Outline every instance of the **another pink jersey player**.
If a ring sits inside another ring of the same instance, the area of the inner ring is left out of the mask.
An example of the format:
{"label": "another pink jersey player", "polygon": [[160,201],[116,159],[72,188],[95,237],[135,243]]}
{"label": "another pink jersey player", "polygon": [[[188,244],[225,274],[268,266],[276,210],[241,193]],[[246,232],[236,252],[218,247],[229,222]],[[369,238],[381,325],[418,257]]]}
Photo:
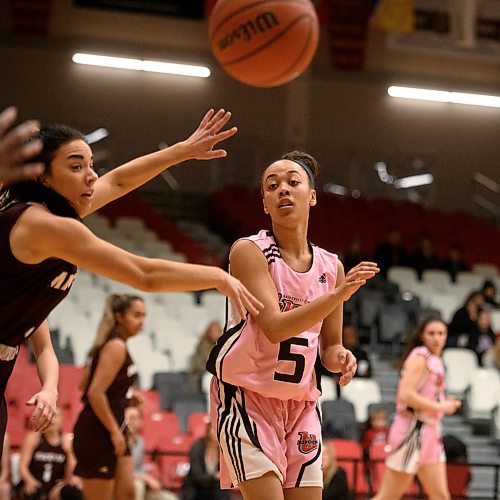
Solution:
{"label": "another pink jersey player", "polygon": [[344,275],[343,267],[337,256],[309,243],[307,236],[309,209],[316,204],[315,177],[318,169],[316,159],[305,153],[293,151],[267,167],[262,178],[264,211],[270,215],[273,229],[237,241],[230,251],[230,270],[265,306],[257,316],[248,315],[244,321],[232,315],[231,304],[225,330],[211,354],[207,367],[214,376],[211,388],[211,415],[223,456],[221,463],[221,483],[224,488],[237,484],[245,499],[269,499],[320,500],[323,483],[321,467],[321,425],[317,400],[320,394],[320,387],[314,369],[318,352],[325,367],[333,372],[341,372],[340,385],[348,384],[356,370],[356,359],[341,343],[342,304],[379,270],[375,263],[363,262]]}
{"label": "another pink jersey player", "polygon": [[423,322],[409,339],[406,354],[403,358],[401,377],[398,387],[397,398],[397,411],[390,429],[388,440],[389,449],[384,476],[379,493],[374,498],[378,500],[384,499],[391,500],[401,498],[416,474],[429,498],[450,498],[447,482],[446,461],[441,434],[441,420],[444,414],[452,414],[460,407],[460,401],[445,397],[445,370],[441,355],[447,336],[447,326],[441,319],[430,317]]}

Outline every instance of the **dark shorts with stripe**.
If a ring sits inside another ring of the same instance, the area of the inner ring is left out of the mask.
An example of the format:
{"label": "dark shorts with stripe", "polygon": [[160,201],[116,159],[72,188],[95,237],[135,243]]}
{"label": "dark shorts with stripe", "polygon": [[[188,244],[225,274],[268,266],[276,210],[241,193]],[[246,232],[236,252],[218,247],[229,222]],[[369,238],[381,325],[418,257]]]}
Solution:
{"label": "dark shorts with stripe", "polygon": [[[108,431],[89,407],[85,407],[82,411],[75,425],[74,432],[73,448],[77,463],[74,474],[89,479],[111,479],[115,476],[117,461],[117,457],[114,451],[114,447]],[[130,455],[130,450],[127,445],[126,455]],[[125,436],[128,430],[123,424]],[[123,417],[117,421],[124,421]]]}

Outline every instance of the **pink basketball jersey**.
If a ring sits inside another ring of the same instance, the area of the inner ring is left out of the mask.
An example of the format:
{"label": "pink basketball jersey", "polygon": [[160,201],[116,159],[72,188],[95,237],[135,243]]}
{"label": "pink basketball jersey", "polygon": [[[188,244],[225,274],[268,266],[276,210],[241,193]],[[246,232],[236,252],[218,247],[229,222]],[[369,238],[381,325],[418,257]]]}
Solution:
{"label": "pink basketball jersey", "polygon": [[[315,401],[320,395],[314,367],[318,350],[318,338],[323,322],[319,322],[307,331],[277,344],[271,343],[249,314],[244,321],[234,319],[229,302],[228,318],[223,334],[210,354],[207,369],[219,379],[225,382],[257,393],[267,397],[283,400]],[[290,268],[282,258],[271,231],[262,230],[256,235],[245,238],[253,242],[260,248],[267,260],[269,272],[278,292],[278,298],[281,312],[285,312],[314,300],[335,288],[337,273],[338,257],[316,246],[312,245],[313,259],[311,267],[307,272],[299,273]]]}
{"label": "pink basketball jersey", "polygon": [[[408,363],[414,359],[417,355],[423,355],[426,360],[426,372],[423,380],[418,390],[421,395],[433,401],[442,401],[445,397],[445,368],[442,358],[434,355],[424,346],[419,346],[412,350],[406,359],[403,365],[403,371]],[[433,419],[441,419],[443,415],[441,412],[429,411],[418,411],[419,415]]]}

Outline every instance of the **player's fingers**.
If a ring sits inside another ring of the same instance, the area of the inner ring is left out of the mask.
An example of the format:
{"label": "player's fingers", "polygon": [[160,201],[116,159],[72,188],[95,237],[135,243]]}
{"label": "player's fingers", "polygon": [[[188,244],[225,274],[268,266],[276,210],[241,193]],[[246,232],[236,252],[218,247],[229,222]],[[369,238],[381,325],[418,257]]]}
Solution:
{"label": "player's fingers", "polygon": [[213,133],[217,133],[228,123],[231,118],[232,114],[228,111],[220,110],[214,117],[214,118],[211,123],[211,128]]}
{"label": "player's fingers", "polygon": [[214,113],[214,108],[213,110],[212,108],[207,111],[202,120],[200,123],[199,128],[203,128],[207,126]]}
{"label": "player's fingers", "polygon": [[210,150],[206,151],[201,155],[197,157],[198,159],[209,160],[218,158],[222,158],[227,156],[227,151],[223,149],[219,149],[215,150]]}
{"label": "player's fingers", "polygon": [[245,307],[244,307],[240,296],[239,293],[236,293],[234,298],[233,301],[233,305],[236,309],[238,315],[240,319],[244,319],[246,315],[246,311]]}
{"label": "player's fingers", "polygon": [[250,314],[254,316],[259,314],[259,311],[263,309],[264,305],[249,292],[245,289],[244,296],[244,305],[246,309]]}
{"label": "player's fingers", "polygon": [[17,110],[14,106],[10,106],[2,111],[0,114],[0,136],[3,136],[5,133],[12,125],[14,123],[17,116]]}
{"label": "player's fingers", "polygon": [[11,151],[30,139],[39,129],[39,122],[33,120],[29,120],[17,126],[6,134],[3,139],[3,146],[7,151]]}
{"label": "player's fingers", "polygon": [[238,129],[235,125],[229,129],[222,132],[217,133],[215,137],[216,142],[214,143],[216,144],[219,142],[226,140],[229,138],[233,136],[237,133]]}

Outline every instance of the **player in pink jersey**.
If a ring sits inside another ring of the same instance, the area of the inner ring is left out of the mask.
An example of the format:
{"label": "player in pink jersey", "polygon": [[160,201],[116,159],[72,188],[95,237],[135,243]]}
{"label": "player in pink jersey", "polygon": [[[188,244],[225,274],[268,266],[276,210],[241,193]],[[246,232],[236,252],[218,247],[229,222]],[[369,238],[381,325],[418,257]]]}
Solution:
{"label": "player in pink jersey", "polygon": [[448,490],[445,457],[441,436],[440,422],[444,414],[454,414],[460,406],[460,400],[445,397],[445,370],[441,355],[447,338],[447,326],[441,319],[431,317],[424,320],[408,341],[406,352],[402,359],[402,372],[397,393],[397,412],[390,429],[388,439],[389,451],[386,461],[386,468],[380,490],[374,498],[378,500],[387,499],[393,500],[402,497],[416,474],[430,499],[449,499],[450,495]]}
{"label": "player in pink jersey", "polygon": [[375,263],[362,262],[344,276],[344,269],[337,256],[309,243],[307,233],[310,207],[316,205],[315,177],[317,170],[317,161],[308,154],[295,151],[266,167],[262,179],[263,210],[271,216],[273,230],[239,240],[233,246],[230,253],[230,271],[265,305],[259,315],[238,319],[231,311],[223,334],[211,353],[207,367],[214,376],[211,387],[211,414],[223,456],[221,463],[221,485],[226,488],[237,484],[245,500],[254,499],[320,500],[323,483],[321,468],[321,424],[317,400],[320,394],[319,381],[313,368],[319,352],[324,366],[332,372],[341,372],[340,385],[348,384],[356,370],[356,361],[351,352],[343,348],[341,341],[342,319],[342,304],[379,270]]}

